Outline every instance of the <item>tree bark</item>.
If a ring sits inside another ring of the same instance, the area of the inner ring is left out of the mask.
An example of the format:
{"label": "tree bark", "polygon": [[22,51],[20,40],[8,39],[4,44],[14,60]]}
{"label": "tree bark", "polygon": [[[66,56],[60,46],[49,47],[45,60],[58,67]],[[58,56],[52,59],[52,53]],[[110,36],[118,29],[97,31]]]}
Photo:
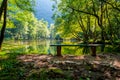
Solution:
{"label": "tree bark", "polygon": [[[4,18],[2,29],[1,27],[0,40],[0,51],[1,49],[4,38],[4,36],[6,25],[6,18],[7,14],[6,16],[7,12],[7,0],[3,0],[1,7],[2,14],[1,12],[0,16],[1,14],[1,17],[3,12],[4,13],[3,17],[4,15],[3,20]],[[3,6],[4,4],[4,8]]]}
{"label": "tree bark", "polygon": [[3,0],[0,8],[0,21],[1,19],[4,8],[5,4],[4,6],[5,2],[5,0]]}

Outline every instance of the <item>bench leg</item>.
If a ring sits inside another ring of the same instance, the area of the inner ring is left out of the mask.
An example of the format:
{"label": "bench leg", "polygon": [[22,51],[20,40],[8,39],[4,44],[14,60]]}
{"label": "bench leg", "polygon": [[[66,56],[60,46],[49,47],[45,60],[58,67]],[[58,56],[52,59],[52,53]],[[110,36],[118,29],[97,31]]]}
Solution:
{"label": "bench leg", "polygon": [[92,54],[90,55],[96,57],[96,46],[92,46],[91,49]]}
{"label": "bench leg", "polygon": [[61,51],[61,46],[57,46],[57,56],[62,56]]}

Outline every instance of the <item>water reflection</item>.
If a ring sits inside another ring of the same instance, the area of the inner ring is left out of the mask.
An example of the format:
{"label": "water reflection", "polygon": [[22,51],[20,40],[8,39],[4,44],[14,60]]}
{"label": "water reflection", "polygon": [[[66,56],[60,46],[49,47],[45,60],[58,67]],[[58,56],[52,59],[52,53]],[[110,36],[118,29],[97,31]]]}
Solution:
{"label": "water reflection", "polygon": [[49,46],[50,42],[50,40],[40,40],[38,41],[6,41],[4,42],[2,50],[5,51],[9,52],[22,53],[37,53],[44,54],[48,53]]}
{"label": "water reflection", "polygon": [[[48,40],[38,40],[40,41],[36,40],[38,41],[6,41],[4,42],[2,50],[6,52],[22,53],[32,53],[47,54],[54,54],[52,55],[56,54],[56,47],[51,47],[48,45],[53,44],[79,44],[77,42],[65,41],[60,41],[50,40],[52,41]],[[62,48],[62,54],[71,54],[78,55],[82,54],[83,48],[84,47],[74,46],[65,46],[63,47]]]}

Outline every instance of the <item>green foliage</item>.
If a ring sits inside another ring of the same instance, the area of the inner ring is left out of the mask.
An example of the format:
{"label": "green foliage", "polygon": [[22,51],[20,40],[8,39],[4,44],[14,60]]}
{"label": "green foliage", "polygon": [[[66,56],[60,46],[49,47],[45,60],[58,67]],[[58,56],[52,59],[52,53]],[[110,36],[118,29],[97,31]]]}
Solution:
{"label": "green foliage", "polygon": [[[35,4],[35,0],[15,0],[16,5],[21,9],[24,10],[33,11],[33,7]],[[14,0],[12,0],[12,1],[13,1]]]}
{"label": "green foliage", "polygon": [[[55,26],[56,32],[60,34],[61,37],[69,39],[76,39],[80,41],[80,42],[87,43],[102,43],[102,44],[106,43],[111,44],[115,44],[113,43],[119,44],[118,40],[120,40],[120,25],[119,27],[120,21],[120,1],[112,0],[89,0],[74,0],[76,1],[70,0],[64,0],[58,1],[60,0],[53,0],[57,3],[54,5],[55,13],[53,17],[55,21]],[[115,51],[118,51],[118,49],[119,48],[115,47],[111,49]],[[83,52],[88,52],[88,49],[84,47]],[[105,50],[104,49],[104,47],[101,47],[101,51]]]}
{"label": "green foliage", "polygon": [[[5,38],[12,39],[33,39],[48,38],[49,36],[49,31],[47,27],[48,27],[48,23],[46,21],[42,20],[37,20],[37,17],[36,19],[33,13],[33,9],[35,8],[33,8],[35,4],[35,0],[25,0],[27,1],[21,0],[9,0],[8,3],[7,23],[7,28],[5,34]],[[0,27],[2,26],[2,22],[1,20]]]}
{"label": "green foliage", "polygon": [[48,25],[46,21],[42,20],[37,20],[32,12],[24,11],[22,13],[20,12],[16,13],[16,15],[14,15],[14,17],[10,20],[12,24],[11,23],[11,27],[9,24],[9,28],[6,29],[6,37],[14,39],[34,39],[45,38],[49,37],[49,31],[47,27],[48,27]]}
{"label": "green foliage", "polygon": [[[115,41],[120,39],[120,30],[119,26],[120,22],[120,15],[119,17],[120,10],[120,6],[119,8],[120,3],[119,1],[113,0],[104,1],[94,0],[89,1],[87,0],[74,0],[76,1],[70,0],[63,0],[59,1],[57,0],[53,0],[58,4],[54,5],[55,11],[54,17],[55,21],[55,25],[58,33],[59,33],[63,36],[61,37],[75,38],[79,40],[81,40],[86,43],[90,42],[94,43],[100,41],[104,42],[109,41],[111,43]],[[78,33],[82,33],[82,35],[80,34]]]}

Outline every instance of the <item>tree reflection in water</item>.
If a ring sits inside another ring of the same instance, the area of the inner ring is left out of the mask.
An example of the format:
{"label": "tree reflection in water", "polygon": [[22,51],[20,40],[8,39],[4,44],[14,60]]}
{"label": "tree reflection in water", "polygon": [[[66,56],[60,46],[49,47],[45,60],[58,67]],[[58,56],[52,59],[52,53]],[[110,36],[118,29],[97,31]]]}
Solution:
{"label": "tree reflection in water", "polygon": [[[76,42],[66,41],[62,41],[50,40],[52,41],[48,40],[38,40],[40,41],[37,40],[35,41],[5,41],[3,45],[3,49],[2,50],[4,51],[18,53],[30,53],[45,54],[54,54],[52,55],[56,54],[56,47],[51,47],[48,45],[53,44],[78,44]],[[73,46],[71,47],[69,46],[65,47],[62,47],[62,54],[65,55],[65,54],[78,55],[82,54],[83,47],[79,47],[75,46],[77,47]]]}

